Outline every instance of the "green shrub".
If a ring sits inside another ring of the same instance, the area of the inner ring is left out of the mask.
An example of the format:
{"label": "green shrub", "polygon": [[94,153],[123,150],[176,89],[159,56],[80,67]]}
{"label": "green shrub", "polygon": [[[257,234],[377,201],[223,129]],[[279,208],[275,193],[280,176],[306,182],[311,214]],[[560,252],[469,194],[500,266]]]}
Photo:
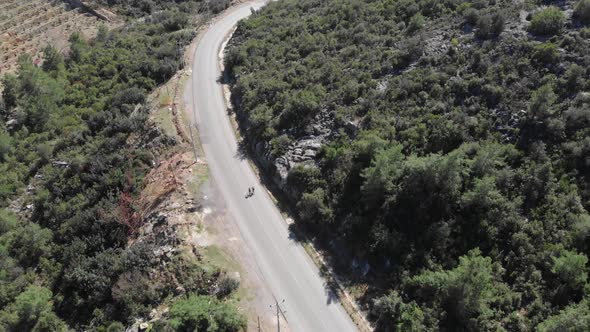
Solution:
{"label": "green shrub", "polygon": [[15,106],[18,98],[19,87],[19,83],[16,76],[11,74],[7,74],[2,77],[0,84],[3,88],[2,95],[6,108],[9,109]]}
{"label": "green shrub", "polygon": [[218,298],[222,298],[227,296],[239,288],[240,282],[239,280],[229,276],[223,276],[219,281],[217,292],[217,294]]}
{"label": "green shrub", "polygon": [[557,46],[554,44],[549,42],[547,43],[543,43],[535,46],[533,51],[532,56],[534,60],[540,63],[549,64],[557,62],[558,58]]}
{"label": "green shrub", "polygon": [[586,285],[588,276],[587,275],[586,266],[588,262],[588,258],[584,255],[569,251],[565,251],[558,257],[552,257],[553,264],[551,272],[558,276],[560,281],[578,292],[582,292],[585,285]]}
{"label": "green shrub", "polygon": [[491,106],[498,104],[502,97],[503,89],[502,87],[497,86],[489,84],[487,84],[482,87],[482,94],[488,105]]}
{"label": "green shrub", "polygon": [[537,326],[537,331],[542,332],[580,331],[586,331],[590,325],[590,301],[586,299],[578,304],[568,306],[548,318]]}
{"label": "green shrub", "polygon": [[538,119],[543,119],[548,117],[554,114],[554,109],[551,107],[556,103],[557,97],[554,92],[551,84],[547,83],[536,90],[532,94],[531,99],[529,105],[529,109],[532,115]]}
{"label": "green shrub", "polygon": [[458,7],[454,10],[458,13],[463,13],[467,10],[471,8],[472,8],[472,4],[469,2],[464,2],[457,6]]}
{"label": "green shrub", "polygon": [[465,255],[460,257],[458,266],[450,270],[442,271],[426,271],[414,277],[408,281],[411,288],[416,291],[415,298],[432,298],[434,294],[445,304],[445,309],[453,326],[468,326],[469,322],[477,318],[481,327],[490,323],[484,321],[491,316],[485,316],[487,312],[498,311],[493,306],[501,303],[501,299],[506,301],[513,296],[511,292],[498,276],[501,272],[501,268],[489,257],[482,256],[480,250],[476,248],[471,250]]}
{"label": "green shrub", "polygon": [[504,29],[505,18],[502,13],[494,13],[496,14],[481,16],[477,21],[477,25],[476,36],[483,39],[492,38],[499,36]]}
{"label": "green shrub", "polygon": [[573,13],[574,17],[581,21],[582,23],[586,24],[590,24],[590,0],[580,0],[577,4],[575,8]]}
{"label": "green shrub", "polygon": [[0,162],[4,162],[9,154],[12,152],[13,148],[12,144],[13,144],[11,136],[4,130],[0,128]]}
{"label": "green shrub", "polygon": [[277,157],[282,155],[287,152],[287,150],[290,145],[292,141],[289,137],[288,135],[284,134],[283,135],[273,138],[270,142],[272,149],[272,154]]}
{"label": "green shrub", "polygon": [[66,327],[64,322],[56,316],[52,309],[53,305],[52,300],[52,292],[46,288],[34,285],[30,285],[25,291],[18,295],[13,303],[9,305],[0,312],[0,330],[5,331],[66,331]]}
{"label": "green shrub", "polygon": [[44,71],[53,71],[58,70],[60,66],[63,66],[63,58],[59,51],[54,47],[48,46],[43,50],[44,56],[44,61],[42,67]]}
{"label": "green shrub", "polygon": [[585,81],[584,76],[585,70],[583,67],[576,64],[572,64],[566,71],[560,79],[561,84],[565,90],[571,93],[575,93],[584,89],[586,79]]}
{"label": "green shrub", "polygon": [[390,294],[382,296],[374,301],[373,314],[377,317],[377,325],[381,328],[387,329],[388,326],[395,326],[397,331],[423,331],[425,328],[423,323],[424,319],[424,314],[418,305],[413,301],[406,304],[396,291],[392,291]]}
{"label": "green shrub", "polygon": [[246,319],[229,304],[221,302],[215,298],[207,296],[195,295],[191,295],[187,298],[176,302],[170,307],[170,325],[177,331],[224,331],[229,332],[243,330],[246,328]]}
{"label": "green shrub", "polygon": [[467,9],[466,9],[463,15],[464,18],[469,24],[474,25],[478,22],[479,18],[479,12],[477,9],[473,8],[469,8]]}
{"label": "green shrub", "polygon": [[106,332],[123,332],[125,331],[125,327],[122,323],[118,322],[113,322],[107,327]]}
{"label": "green shrub", "polygon": [[407,28],[408,33],[413,33],[422,29],[424,25],[424,16],[423,16],[419,13],[411,17]]}
{"label": "green shrub", "polygon": [[303,194],[301,199],[297,205],[301,219],[308,222],[317,222],[321,220],[328,220],[332,218],[333,212],[331,208],[326,203],[326,196],[324,190],[319,188],[312,192]]}
{"label": "green shrub", "polygon": [[556,34],[560,31],[564,23],[565,18],[563,12],[559,8],[555,7],[549,7],[545,9],[538,12],[533,15],[529,29],[532,33],[544,36],[548,36]]}

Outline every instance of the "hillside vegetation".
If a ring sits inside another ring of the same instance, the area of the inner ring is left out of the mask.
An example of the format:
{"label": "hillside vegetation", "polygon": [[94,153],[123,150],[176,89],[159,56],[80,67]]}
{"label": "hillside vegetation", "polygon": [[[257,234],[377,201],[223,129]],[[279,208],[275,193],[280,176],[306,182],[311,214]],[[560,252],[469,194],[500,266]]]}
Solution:
{"label": "hillside vegetation", "polygon": [[209,12],[214,14],[218,13],[229,6],[231,1],[229,0],[166,0],[89,0],[92,4],[114,6],[128,16],[135,17],[141,17],[147,14],[151,14],[161,10],[178,9],[182,12],[193,11],[196,6],[198,11],[206,13]]}
{"label": "hillside vegetation", "polygon": [[176,143],[148,121],[147,95],[158,85],[164,83],[182,67],[182,49],[196,35],[192,14],[207,11],[197,1],[186,1],[179,5],[171,2],[164,7],[154,5],[152,12],[144,12],[141,20],[132,20],[122,28],[111,32],[101,27],[96,38],[88,42],[75,33],[70,37],[70,53],[64,58],[58,50],[50,46],[45,49],[43,65],[36,66],[29,55],[20,56],[18,72],[2,76],[3,93],[0,102],[0,287],[0,331],[123,331],[138,318],[145,318],[161,304],[170,305],[169,320],[162,319],[151,327],[151,331],[235,331],[245,328],[245,319],[225,298],[236,286],[223,281],[218,268],[207,266],[170,249],[163,260],[159,243],[167,240],[148,238],[144,241],[135,241],[142,220],[135,217],[137,197],[145,184],[143,180],[161,153]]}
{"label": "hillside vegetation", "polygon": [[[590,325],[590,286],[588,282],[590,243],[590,1],[416,0],[284,0],[272,3],[238,26],[225,60],[232,85],[232,98],[244,137],[260,164],[269,171],[300,215],[297,222],[333,253],[335,265],[349,276],[349,285],[366,285],[366,291],[359,297],[379,331],[586,331]],[[371,267],[358,269],[352,260]]]}

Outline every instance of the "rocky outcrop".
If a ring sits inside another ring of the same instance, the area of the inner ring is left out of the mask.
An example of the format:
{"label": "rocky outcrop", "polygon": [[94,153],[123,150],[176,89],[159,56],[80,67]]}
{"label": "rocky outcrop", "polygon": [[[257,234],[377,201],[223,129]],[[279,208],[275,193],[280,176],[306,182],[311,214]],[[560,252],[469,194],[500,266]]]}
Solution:
{"label": "rocky outcrop", "polygon": [[[322,147],[334,134],[334,124],[333,117],[326,112],[320,112],[314,119],[312,123],[306,130],[304,135],[294,140],[288,147],[286,152],[279,156],[273,156],[271,149],[271,144],[267,141],[251,142],[251,146],[257,160],[265,172],[270,175],[275,184],[286,194],[292,198],[295,194],[287,185],[287,180],[289,172],[292,168],[301,165],[308,167],[317,167],[317,155]],[[355,125],[351,121],[351,132]]]}

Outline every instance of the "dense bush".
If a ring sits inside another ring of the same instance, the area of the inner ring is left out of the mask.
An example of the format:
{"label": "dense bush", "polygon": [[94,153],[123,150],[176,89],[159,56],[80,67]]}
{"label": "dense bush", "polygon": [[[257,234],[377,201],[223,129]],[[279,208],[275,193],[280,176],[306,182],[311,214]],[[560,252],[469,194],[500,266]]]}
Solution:
{"label": "dense bush", "polygon": [[50,290],[39,286],[31,285],[16,297],[13,303],[0,312],[0,326],[3,330],[10,331],[33,331],[37,332],[46,331],[67,331],[65,323],[57,317],[53,311],[51,300],[52,294]]}
{"label": "dense bush", "polygon": [[217,299],[205,296],[196,295],[192,295],[184,299],[178,300],[170,307],[169,316],[170,325],[177,331],[220,331],[229,332],[245,330],[246,326],[246,320],[242,315],[236,312],[235,308],[227,304],[221,303]]}
{"label": "dense bush", "polygon": [[538,62],[545,64],[553,64],[557,63],[558,59],[558,55],[557,46],[549,41],[548,43],[544,43],[535,45],[532,55],[533,59],[534,59]]}
{"label": "dense bush", "polygon": [[477,27],[476,36],[483,39],[495,37],[499,36],[504,29],[505,19],[503,13],[493,13],[495,14],[486,15],[482,16],[477,19]]}
{"label": "dense bush", "polygon": [[[509,1],[480,1],[468,3],[437,1],[283,0],[272,4],[240,24],[230,44],[226,60],[233,82],[232,97],[241,128],[253,151],[266,143],[275,159],[294,152],[293,143],[330,130],[315,160],[315,168],[302,162],[291,168],[286,180],[288,197],[298,213],[298,223],[319,243],[339,254],[332,256],[335,266],[368,291],[360,296],[380,331],[506,331],[559,330],[559,326],[582,327],[587,322],[590,225],[590,169],[586,158],[590,150],[590,78],[588,52],[590,44],[585,31],[565,25],[561,10],[551,7],[534,14],[530,30],[547,35],[562,32],[541,43],[537,37],[519,33],[521,4]],[[366,276],[351,261],[365,259],[371,268]],[[410,23],[422,15],[424,24]],[[566,1],[565,8],[573,7],[574,1]],[[502,26],[513,30],[501,34]],[[472,33],[465,21],[475,27]]]}
{"label": "dense bush", "polygon": [[419,13],[411,17],[407,28],[407,31],[412,34],[412,33],[416,33],[417,31],[421,30],[424,25],[424,17]]}
{"label": "dense bush", "polygon": [[586,24],[590,24],[590,0],[580,0],[576,5],[575,9],[573,14],[575,18],[579,19],[582,23]]}
{"label": "dense bush", "polygon": [[563,12],[559,8],[555,7],[548,7],[548,8],[541,10],[533,15],[532,18],[529,29],[532,33],[544,36],[548,36],[553,35],[559,33],[563,26],[565,18]]}
{"label": "dense bush", "polygon": [[575,331],[585,331],[590,325],[590,300],[584,300],[579,304],[566,307],[565,309],[560,311],[539,325],[538,331],[543,332]]}
{"label": "dense bush", "polygon": [[470,24],[472,25],[476,25],[480,17],[479,12],[477,9],[473,8],[468,8],[470,9],[465,10],[464,15],[465,20]]}

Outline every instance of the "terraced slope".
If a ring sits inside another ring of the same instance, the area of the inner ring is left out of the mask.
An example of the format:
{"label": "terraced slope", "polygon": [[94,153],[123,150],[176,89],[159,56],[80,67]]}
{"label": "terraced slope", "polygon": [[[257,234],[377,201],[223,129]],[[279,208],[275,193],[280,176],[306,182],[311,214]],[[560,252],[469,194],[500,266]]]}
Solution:
{"label": "terraced slope", "polygon": [[38,58],[41,49],[50,44],[63,51],[67,49],[67,40],[72,32],[80,32],[88,39],[97,33],[99,24],[107,23],[111,26],[113,23],[100,21],[94,16],[78,8],[70,8],[64,1],[36,0],[25,1],[17,0],[7,0],[0,2],[0,73],[14,72],[19,55],[25,53],[31,54]]}

